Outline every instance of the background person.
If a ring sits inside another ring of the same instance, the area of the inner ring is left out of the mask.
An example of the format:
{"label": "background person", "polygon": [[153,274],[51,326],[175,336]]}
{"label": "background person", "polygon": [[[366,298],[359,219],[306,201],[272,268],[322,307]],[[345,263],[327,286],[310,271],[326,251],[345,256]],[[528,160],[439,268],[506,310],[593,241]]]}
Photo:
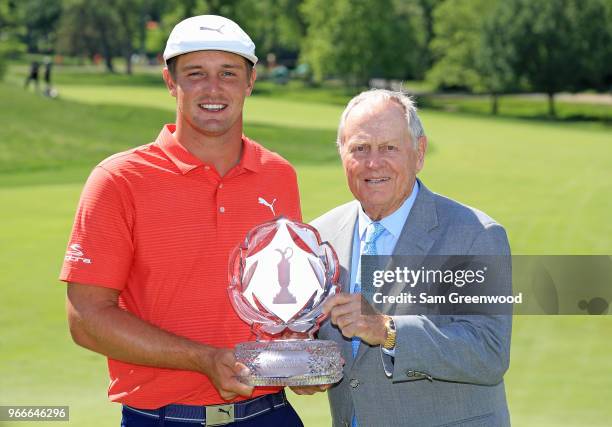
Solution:
{"label": "background person", "polygon": [[56,91],[52,88],[52,72],[53,62],[50,58],[46,57],[44,61],[44,76],[45,88],[44,92],[46,96],[53,97],[57,95]]}
{"label": "background person", "polygon": [[36,60],[31,62],[30,69],[28,76],[25,81],[24,86],[25,89],[28,89],[29,85],[33,82],[35,86],[36,91],[38,92],[39,90],[39,75],[40,63]]}

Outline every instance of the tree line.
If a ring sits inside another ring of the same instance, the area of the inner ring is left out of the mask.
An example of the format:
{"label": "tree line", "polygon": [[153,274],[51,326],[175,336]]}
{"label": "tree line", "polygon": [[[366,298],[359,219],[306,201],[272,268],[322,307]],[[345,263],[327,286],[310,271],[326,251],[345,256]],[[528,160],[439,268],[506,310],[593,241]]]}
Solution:
{"label": "tree line", "polygon": [[114,58],[124,57],[127,73],[132,73],[132,61],[135,56],[154,58],[163,50],[165,41],[173,25],[185,17],[206,13],[223,15],[237,21],[254,39],[259,57],[265,59],[271,53],[282,63],[292,66],[307,64],[312,82],[318,83],[330,78],[338,78],[352,86],[365,86],[371,78],[406,80],[429,80],[440,90],[455,90],[492,94],[492,112],[497,111],[497,97],[502,94],[521,92],[542,92],[549,95],[549,114],[554,115],[554,95],[560,91],[611,90],[612,83],[612,0],[0,0],[0,57],[14,57],[24,53],[50,53],[79,57],[102,58],[109,72],[115,72]]}

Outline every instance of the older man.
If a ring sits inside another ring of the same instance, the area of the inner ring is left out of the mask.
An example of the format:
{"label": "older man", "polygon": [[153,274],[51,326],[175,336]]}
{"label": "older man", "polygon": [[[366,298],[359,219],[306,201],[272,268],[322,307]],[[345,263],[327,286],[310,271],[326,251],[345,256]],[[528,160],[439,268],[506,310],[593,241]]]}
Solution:
{"label": "older man", "polygon": [[156,141],[108,158],[94,169],[83,191],[60,278],[68,283],[67,307],[70,330],[77,344],[107,356],[110,376],[109,399],[123,404],[123,426],[181,425],[299,426],[303,425],[279,387],[255,389],[239,382],[235,376],[246,368],[237,363],[232,350],[236,343],[255,338],[247,325],[234,313],[227,295],[227,266],[230,252],[252,227],[282,214],[298,221],[301,217],[295,171],[288,162],[243,135],[243,105],[255,82],[255,45],[235,22],[219,16],[207,15],[185,19],[172,30],[164,54],[167,66],[162,73],[169,92],[176,100],[176,124],[164,125]]}
{"label": "older man", "polygon": [[[360,289],[360,255],[509,255],[509,247],[504,229],[484,213],[431,192],[416,176],[423,167],[427,145],[427,140],[413,102],[403,94],[382,90],[373,90],[361,94],[351,100],[341,117],[337,142],[350,189],[357,200],[335,208],[312,223],[336,249],[342,268],[341,281],[344,290],[328,302],[325,308],[331,319],[321,327],[319,338],[335,340],[341,344],[346,362],[343,380],[328,391],[334,426],[508,426],[509,420],[503,378],[509,364],[511,321],[510,316],[484,316],[373,315],[366,304],[363,310]],[[297,390],[306,394],[314,389]]]}

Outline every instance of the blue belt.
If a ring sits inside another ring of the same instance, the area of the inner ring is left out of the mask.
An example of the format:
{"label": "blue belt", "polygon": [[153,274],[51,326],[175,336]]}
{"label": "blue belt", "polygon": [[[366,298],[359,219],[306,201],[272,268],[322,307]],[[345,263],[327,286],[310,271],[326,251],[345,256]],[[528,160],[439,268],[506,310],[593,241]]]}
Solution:
{"label": "blue belt", "polygon": [[279,393],[270,394],[247,400],[234,403],[204,406],[184,405],[174,404],[165,406],[158,409],[141,409],[132,407],[127,405],[123,405],[125,409],[138,414],[154,418],[162,418],[170,421],[190,423],[199,423],[209,426],[225,425],[238,421],[242,421],[284,406],[288,403],[284,391],[277,392]]}

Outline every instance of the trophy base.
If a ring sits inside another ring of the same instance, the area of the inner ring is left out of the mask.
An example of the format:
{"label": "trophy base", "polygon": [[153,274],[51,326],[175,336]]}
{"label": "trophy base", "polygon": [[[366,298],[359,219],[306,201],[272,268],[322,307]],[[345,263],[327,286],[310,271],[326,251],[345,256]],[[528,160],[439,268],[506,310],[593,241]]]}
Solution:
{"label": "trophy base", "polygon": [[246,342],[237,345],[235,351],[236,360],[249,368],[250,374],[237,377],[242,383],[252,386],[299,386],[332,384],[338,382],[342,377],[343,361],[339,347],[334,341],[318,340],[282,340],[262,342]]}

